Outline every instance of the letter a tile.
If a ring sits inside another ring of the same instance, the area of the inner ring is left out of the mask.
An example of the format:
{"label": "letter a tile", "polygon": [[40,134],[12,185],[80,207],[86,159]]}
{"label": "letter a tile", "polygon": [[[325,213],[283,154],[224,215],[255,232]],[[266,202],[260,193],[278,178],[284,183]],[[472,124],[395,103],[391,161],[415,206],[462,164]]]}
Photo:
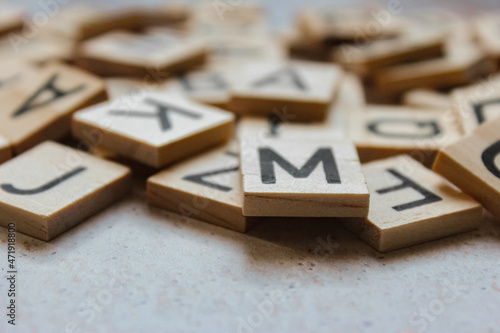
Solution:
{"label": "letter a tile", "polygon": [[148,197],[148,202],[154,205],[165,208],[185,216],[197,218],[213,224],[241,232],[245,232],[250,224],[250,218],[242,216],[243,196],[240,182],[238,149],[234,143],[222,147],[193,158],[169,168],[149,178],[147,187]]}
{"label": "letter a tile", "polygon": [[79,139],[95,142],[94,146],[105,149],[136,160],[150,166],[158,168],[225,141],[231,136],[234,123],[234,114],[214,107],[201,105],[174,94],[148,92],[137,96],[127,96],[80,111],[74,115],[72,127],[73,135]]}
{"label": "letter a tile", "polygon": [[237,113],[247,115],[272,115],[275,110],[281,111],[285,109],[290,114],[294,116],[292,121],[320,121],[325,119],[330,105],[334,100],[341,85],[342,71],[339,66],[319,64],[310,62],[291,61],[293,62],[249,62],[242,66],[240,74],[233,82],[232,91],[232,98],[229,104],[229,109]]}
{"label": "letter a tile", "polygon": [[240,153],[242,180],[244,194],[243,215],[248,216],[319,217],[366,217],[368,212],[369,194],[355,148],[350,141],[340,141],[332,143],[317,141],[295,141],[274,139],[276,140],[263,140],[255,144],[240,142]]}
{"label": "letter a tile", "polygon": [[407,155],[399,155],[390,158],[369,163],[362,166],[370,192],[370,211],[366,219],[356,219],[344,221],[344,225],[353,231],[374,248],[381,252],[395,250],[478,228],[482,215],[482,206],[472,198],[451,186],[441,177],[429,170]]}
{"label": "letter a tile", "polygon": [[473,134],[462,139],[446,147],[440,151],[434,164],[433,169],[453,183],[463,191],[477,200],[487,209],[498,217],[500,217],[500,136],[499,130],[500,126],[500,119],[495,119],[478,127]]}
{"label": "letter a tile", "polygon": [[131,186],[131,174],[129,169],[118,164],[100,159],[80,151],[49,141],[43,143],[0,166],[0,225],[6,226],[11,222],[15,222],[18,231],[40,239],[48,241],[62,233],[113,203],[128,193]]}
{"label": "letter a tile", "polygon": [[18,154],[46,140],[59,140],[70,134],[70,126],[71,114],[78,109],[106,100],[105,84],[102,80],[75,67],[54,63],[45,66],[41,69],[23,76],[0,91],[0,132],[12,145],[14,153]]}

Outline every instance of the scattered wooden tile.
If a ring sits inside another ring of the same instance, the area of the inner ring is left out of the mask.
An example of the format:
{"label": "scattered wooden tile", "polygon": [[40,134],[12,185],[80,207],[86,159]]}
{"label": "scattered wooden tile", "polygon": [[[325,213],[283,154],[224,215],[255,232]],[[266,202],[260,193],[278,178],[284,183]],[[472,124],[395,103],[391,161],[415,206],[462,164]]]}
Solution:
{"label": "scattered wooden tile", "polygon": [[478,40],[479,44],[486,53],[497,63],[497,67],[500,68],[500,15],[496,14],[494,15],[487,15],[481,16],[476,19],[475,25],[476,33]]}
{"label": "scattered wooden tile", "polygon": [[249,145],[244,139],[240,141],[240,154],[242,181],[244,194],[243,215],[248,216],[327,217],[366,217],[368,212],[369,195],[355,148],[350,141],[331,141],[327,143],[323,141],[289,140],[260,140]]}
{"label": "scattered wooden tile", "polygon": [[265,21],[264,9],[260,6],[256,4],[240,4],[231,6],[229,3],[218,2],[216,3],[202,3],[196,6],[193,11],[193,17],[190,23],[190,29],[195,35],[204,36],[247,36],[245,37],[263,36],[267,31],[267,27]]}
{"label": "scattered wooden tile", "polygon": [[[338,6],[333,6],[329,8],[321,8],[304,10],[299,14],[298,21],[298,25],[306,37],[313,41],[333,45],[344,43],[355,43],[362,44],[370,40],[391,38],[399,35],[404,25],[402,21],[398,19],[388,11],[378,5],[370,4],[353,8],[338,8]],[[390,17],[390,21],[386,22],[388,14]],[[383,21],[382,25],[379,20]]]}
{"label": "scattered wooden tile", "polygon": [[99,4],[95,3],[90,4],[78,3],[62,8],[60,12],[50,20],[45,28],[45,33],[66,38],[78,42],[108,32],[108,31],[121,29],[126,30],[134,30],[141,26],[141,11],[133,8],[127,7],[118,8],[117,6],[110,5],[104,2],[100,2]]}
{"label": "scattered wooden tile", "polygon": [[13,61],[13,60],[20,61],[31,62],[40,65],[55,61],[69,62],[73,59],[74,43],[66,39],[49,36],[45,36],[37,38],[27,39],[23,37],[12,37],[10,38],[5,38],[0,41],[0,62]]}
{"label": "scattered wooden tile", "polygon": [[436,91],[425,89],[415,89],[407,91],[402,98],[403,104],[413,107],[422,108],[441,109],[446,110],[452,108],[452,100],[449,94],[443,93]]}
{"label": "scattered wooden tile", "polygon": [[422,109],[398,106],[369,106],[363,111],[354,111],[350,113],[349,135],[357,147],[360,159],[363,163],[400,154],[408,154],[428,166],[432,165],[437,152],[441,148],[459,139],[461,135],[454,113],[450,112],[451,116],[442,110]]}
{"label": "scattered wooden tile", "polygon": [[456,89],[452,92],[452,98],[454,111],[459,115],[462,128],[465,134],[471,134],[479,125],[496,118],[500,117],[500,75],[491,76],[488,81],[483,82],[468,87]]}
{"label": "scattered wooden tile", "polygon": [[472,44],[462,44],[456,43],[448,47],[445,57],[415,63],[399,65],[391,67],[378,71],[374,77],[375,85],[379,91],[384,92],[401,93],[408,90],[416,88],[443,89],[472,83],[475,78],[492,73],[496,68],[495,64],[476,46]]}
{"label": "scattered wooden tile", "polygon": [[147,185],[148,203],[165,208],[187,217],[193,217],[210,223],[244,233],[248,228],[252,219],[242,215],[243,197],[240,181],[238,148],[235,143],[230,143],[224,146],[195,157],[164,170],[148,179]]}
{"label": "scattered wooden tile", "polygon": [[0,166],[0,224],[5,227],[10,222],[15,221],[17,231],[21,232],[46,241],[50,240],[110,205],[128,193],[131,186],[129,169],[120,165],[93,157],[83,152],[50,141],[43,143],[23,154],[5,163]]}
{"label": "scattered wooden tile", "polygon": [[219,36],[207,37],[206,40],[212,51],[209,57],[209,63],[222,66],[233,65],[239,66],[248,61],[284,61],[286,57],[286,53],[284,45],[281,41],[266,37],[252,38],[230,35],[232,36]]}
{"label": "scattered wooden tile", "polygon": [[336,96],[339,88],[343,72],[338,66],[298,61],[291,62],[249,62],[242,66],[238,76],[233,83],[231,100],[229,104],[229,109],[243,115],[272,115],[275,108],[279,110],[286,108],[288,113],[294,115],[293,121],[320,121],[325,119],[330,105]]}
{"label": "scattered wooden tile", "polygon": [[8,160],[12,157],[12,151],[10,143],[9,143],[4,137],[0,136],[0,164]]}
{"label": "scattered wooden tile", "polygon": [[163,87],[167,91],[180,94],[198,102],[222,108],[226,108],[230,100],[231,96],[230,92],[231,78],[236,73],[229,68],[233,67],[226,68],[221,66],[211,66],[211,67],[187,73],[177,77],[167,82]]}
{"label": "scattered wooden tile", "polygon": [[343,45],[333,53],[333,57],[334,61],[340,64],[346,69],[363,77],[371,75],[376,71],[391,66],[443,57],[444,56],[445,40],[444,35],[431,32],[425,33],[417,33],[407,34],[391,39],[376,41],[370,43],[363,47],[356,45]]}
{"label": "scattered wooden tile", "polygon": [[41,69],[22,77],[17,81],[0,90],[0,99],[2,106],[0,110],[0,133],[10,141],[13,147],[14,153],[19,154],[45,140],[60,140],[70,133],[70,126],[71,114],[78,109],[103,101],[107,98],[103,81],[98,78],[75,67],[56,63],[48,64]]}
{"label": "scattered wooden tile", "polygon": [[432,169],[440,174],[481,203],[487,209],[499,218],[500,216],[500,207],[498,204],[500,201],[500,170],[498,166],[498,156],[500,153],[500,137],[499,133],[500,119],[495,119],[478,127],[472,135],[467,136],[460,140],[442,149],[439,153]]}
{"label": "scattered wooden tile", "polygon": [[15,31],[22,29],[24,24],[23,19],[23,11],[9,7],[2,3],[2,9],[0,12],[0,36],[2,36]]}
{"label": "scattered wooden tile", "polygon": [[179,28],[183,29],[192,15],[192,10],[187,5],[176,2],[173,3],[169,2],[158,5],[139,9],[141,16],[141,27],[154,26],[166,26],[170,28]]}
{"label": "scattered wooden tile", "polygon": [[76,63],[88,70],[103,76],[138,76],[143,77],[152,73],[166,77],[171,74],[186,71],[205,63],[209,50],[205,42],[198,38],[190,37],[180,32],[166,29],[153,29],[140,34],[122,31],[113,31],[85,41],[79,49],[76,58]]}
{"label": "scattered wooden tile", "polygon": [[73,116],[72,131],[75,138],[88,141],[93,132],[99,138],[94,145],[133,159],[153,167],[159,168],[183,158],[225,141],[231,136],[234,119],[234,114],[213,107],[201,105],[183,98],[178,95],[163,93],[145,92],[136,96],[127,96],[80,111]]}
{"label": "scattered wooden tile", "polygon": [[391,251],[475,229],[479,226],[482,216],[482,206],[472,198],[453,187],[443,178],[429,170],[407,155],[402,155],[370,163],[361,166],[366,177],[370,194],[370,210],[367,219],[361,219],[345,220],[344,225],[356,233],[370,245],[380,252]]}

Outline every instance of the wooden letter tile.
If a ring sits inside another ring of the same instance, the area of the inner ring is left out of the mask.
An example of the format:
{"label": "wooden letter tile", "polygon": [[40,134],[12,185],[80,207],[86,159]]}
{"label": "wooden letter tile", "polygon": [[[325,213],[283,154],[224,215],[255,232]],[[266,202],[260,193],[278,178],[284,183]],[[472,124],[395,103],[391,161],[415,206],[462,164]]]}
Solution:
{"label": "wooden letter tile", "polygon": [[11,222],[15,222],[18,231],[40,239],[48,241],[108,206],[128,193],[131,186],[131,175],[129,169],[120,165],[97,158],[77,150],[50,141],[41,144],[21,155],[5,163],[0,166],[0,225],[5,226]]}
{"label": "wooden letter tile", "polygon": [[425,89],[414,89],[408,91],[402,96],[403,104],[413,107],[422,108],[440,109],[447,110],[452,107],[452,101],[451,97],[447,94],[436,91]]}
{"label": "wooden letter tile", "polygon": [[240,154],[242,181],[244,194],[243,215],[248,216],[317,217],[366,217],[368,212],[369,194],[355,148],[350,141],[325,142],[321,141],[261,140],[248,145],[243,139],[240,143]]}
{"label": "wooden letter tile", "polygon": [[394,157],[362,165],[370,193],[370,211],[366,219],[356,219],[344,221],[344,225],[353,231],[374,248],[381,252],[394,250],[414,245],[474,229],[478,227],[482,217],[482,206],[472,198],[449,185],[443,178],[429,170],[405,154]]}
{"label": "wooden letter tile", "polygon": [[474,133],[446,147],[440,151],[433,167],[436,172],[442,175],[461,189],[461,190],[470,195],[478,201],[487,209],[498,217],[500,217],[500,169],[499,165],[500,145],[500,119],[495,119],[478,127]]}
{"label": "wooden letter tile", "polygon": [[460,88],[453,91],[452,96],[453,106],[454,110],[458,115],[461,121],[462,128],[465,134],[470,134],[480,125],[486,122],[499,117],[500,115],[500,75],[497,75],[490,77],[489,81],[464,88]]}
{"label": "wooden letter tile", "polygon": [[210,223],[241,232],[246,232],[251,218],[242,216],[243,194],[240,183],[239,160],[237,145],[230,143],[222,147],[192,158],[169,168],[149,178],[147,186],[148,202],[154,205],[165,208],[185,216],[193,217]]}
{"label": "wooden letter tile", "polygon": [[498,67],[500,68],[500,15],[496,14],[491,15],[484,15],[476,19],[475,27],[476,25],[476,32],[479,44],[492,59],[496,61]]}
{"label": "wooden letter tile", "polygon": [[18,154],[45,140],[59,140],[70,134],[70,126],[71,114],[78,109],[97,103],[106,99],[104,81],[75,67],[55,63],[46,65],[41,69],[22,77],[15,82],[0,90],[0,99],[2,106],[0,110],[0,132],[12,144],[14,152]]}
{"label": "wooden letter tile", "polygon": [[231,136],[234,122],[234,114],[214,107],[201,105],[190,101],[179,95],[163,93],[145,92],[137,96],[127,96],[77,112],[73,118],[72,129],[74,137],[84,140],[88,140],[92,137],[96,137],[94,145],[136,160],[153,167],[159,168],[180,159],[225,141]]}
{"label": "wooden letter tile", "polygon": [[290,62],[250,62],[242,66],[238,76],[234,81],[229,109],[239,114],[266,115],[272,115],[275,109],[281,110],[286,108],[287,112],[294,115],[293,121],[319,121],[324,120],[330,105],[333,101],[338,91],[342,76],[342,70],[336,66],[305,62],[294,61]]}
{"label": "wooden letter tile", "polygon": [[178,72],[183,72],[204,63],[209,52],[207,45],[199,38],[188,37],[180,33],[165,29],[156,29],[151,31],[139,34],[121,31],[113,31],[91,39],[83,43],[77,54],[76,61],[83,68],[103,76],[144,76],[152,73],[156,73],[165,76]]}
{"label": "wooden letter tile", "polygon": [[350,116],[349,134],[357,147],[360,159],[363,163],[400,154],[408,154],[428,166],[432,165],[437,152],[440,148],[459,139],[461,135],[454,114],[450,112],[451,116],[441,110],[422,109],[396,106],[371,106],[363,111],[351,111]]}

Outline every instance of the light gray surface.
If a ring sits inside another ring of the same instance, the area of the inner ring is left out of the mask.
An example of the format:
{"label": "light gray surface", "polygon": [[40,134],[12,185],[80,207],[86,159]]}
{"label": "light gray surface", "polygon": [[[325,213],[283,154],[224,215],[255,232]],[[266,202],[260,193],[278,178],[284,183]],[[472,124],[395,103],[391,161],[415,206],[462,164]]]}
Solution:
{"label": "light gray surface", "polygon": [[[42,242],[21,234],[17,235],[18,295],[18,325],[14,328],[7,325],[4,310],[1,311],[0,332],[316,332],[500,332],[500,223],[488,215],[480,230],[387,254],[380,254],[363,243],[333,220],[303,222],[285,221],[261,225],[244,235],[146,206],[144,182],[137,181],[133,195],[49,243]],[[270,1],[272,25],[283,27],[297,8],[306,4],[296,1]],[[0,307],[5,309],[7,283],[1,278]],[[6,229],[0,228],[0,247],[3,254],[6,248]],[[6,256],[1,256],[0,266],[4,277],[6,268]],[[484,1],[485,5],[494,6],[494,1]],[[271,302],[275,295],[279,296],[276,302]]]}

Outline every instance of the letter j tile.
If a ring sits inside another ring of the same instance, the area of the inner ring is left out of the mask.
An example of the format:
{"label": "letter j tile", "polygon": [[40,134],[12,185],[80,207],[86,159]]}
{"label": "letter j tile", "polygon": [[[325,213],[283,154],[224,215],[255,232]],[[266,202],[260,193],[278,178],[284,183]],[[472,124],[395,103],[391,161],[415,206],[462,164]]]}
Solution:
{"label": "letter j tile", "polygon": [[16,223],[16,229],[21,232],[40,239],[48,241],[110,205],[128,193],[131,186],[131,174],[128,168],[115,163],[103,160],[82,152],[53,142],[47,141],[33,148],[0,166],[0,225],[5,226],[12,222]]}

